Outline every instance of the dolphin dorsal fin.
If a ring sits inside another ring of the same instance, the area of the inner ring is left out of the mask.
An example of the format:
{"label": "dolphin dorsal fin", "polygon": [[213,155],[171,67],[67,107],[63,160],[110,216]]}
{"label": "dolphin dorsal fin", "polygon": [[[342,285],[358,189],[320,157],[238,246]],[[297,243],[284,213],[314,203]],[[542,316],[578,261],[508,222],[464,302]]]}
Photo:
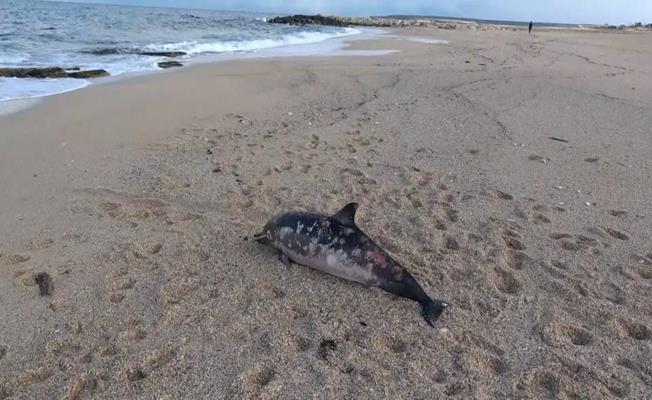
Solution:
{"label": "dolphin dorsal fin", "polygon": [[355,214],[359,204],[354,202],[346,205],[342,209],[332,216],[333,219],[337,221],[343,225],[351,227],[355,227]]}

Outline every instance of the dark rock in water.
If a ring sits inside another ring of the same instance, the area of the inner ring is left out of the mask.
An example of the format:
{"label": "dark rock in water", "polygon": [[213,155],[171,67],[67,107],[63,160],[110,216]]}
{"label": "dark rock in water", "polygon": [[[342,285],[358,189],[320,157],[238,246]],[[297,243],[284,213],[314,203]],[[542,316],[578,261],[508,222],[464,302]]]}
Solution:
{"label": "dark rock in water", "polygon": [[66,68],[66,71],[80,71],[81,68],[77,66],[69,68]]}
{"label": "dark rock in water", "polygon": [[68,74],[64,69],[57,67],[52,67],[50,68],[0,68],[0,77],[32,78],[64,78],[68,76]]}
{"label": "dark rock in water", "polygon": [[109,76],[110,75],[107,71],[102,69],[97,69],[99,70],[88,70],[82,71],[70,72],[66,75],[70,78],[77,78],[81,79],[94,78]]}
{"label": "dark rock in water", "polygon": [[173,58],[183,56],[188,53],[181,51],[144,51],[132,48],[117,48],[113,47],[111,48],[99,48],[83,50],[82,53],[96,55],[100,56],[104,55],[127,54],[133,54],[145,56],[162,57],[168,57]]}
{"label": "dark rock in water", "polygon": [[124,53],[126,49],[116,48],[97,48],[93,49],[90,49],[81,51],[81,52],[86,54],[101,55],[111,55]]}
{"label": "dark rock in water", "polygon": [[281,17],[276,17],[269,20],[269,23],[289,24],[294,25],[317,25],[340,26],[346,26],[348,25],[347,21],[343,20],[342,18],[336,17],[323,16],[318,14],[319,15],[296,15]]}
{"label": "dark rock in water", "polygon": [[167,61],[165,62],[160,62],[157,64],[159,68],[168,69],[166,68],[181,67],[183,66],[183,64],[177,61]]}
{"label": "dark rock in water", "polygon": [[139,52],[136,54],[147,56],[167,57],[172,58],[183,56],[187,54],[186,52],[180,51],[164,51],[160,52]]}
{"label": "dark rock in water", "polygon": [[97,70],[79,71],[78,66],[70,70],[75,72],[68,72],[62,68],[58,67],[49,67],[47,68],[0,68],[0,77],[31,78],[43,79],[46,78],[93,78],[107,76],[110,74],[104,70]]}
{"label": "dark rock in water", "polygon": [[53,286],[52,281],[48,273],[43,272],[35,275],[34,278],[35,283],[39,286],[39,292],[41,296],[47,296],[51,294],[53,290]]}

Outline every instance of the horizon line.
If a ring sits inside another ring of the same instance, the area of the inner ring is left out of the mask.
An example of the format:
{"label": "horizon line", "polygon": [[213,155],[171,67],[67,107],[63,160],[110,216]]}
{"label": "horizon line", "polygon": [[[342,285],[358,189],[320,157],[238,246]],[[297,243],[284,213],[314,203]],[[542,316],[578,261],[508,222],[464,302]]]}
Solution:
{"label": "horizon line", "polygon": [[[106,1],[102,0],[95,2],[87,2],[83,0],[36,0],[44,2],[92,5],[102,5],[128,7],[151,8],[208,11],[218,11],[240,13],[263,14],[272,14],[280,16],[301,15],[318,15],[333,16],[356,17],[398,18],[403,17],[421,17],[434,19],[441,18],[466,21],[473,21],[481,23],[528,23],[531,21],[511,19],[496,19],[441,15],[411,14],[363,15],[355,15],[320,13],[306,14],[287,12],[250,11],[234,9],[206,8],[198,7],[184,7],[165,5],[154,5],[132,4],[115,3],[110,0]],[[638,21],[627,24],[617,24],[606,22],[557,22],[530,20],[536,24],[545,25],[559,25],[578,26],[582,25],[597,26],[629,26],[640,23],[644,25],[652,22],[644,21]]]}

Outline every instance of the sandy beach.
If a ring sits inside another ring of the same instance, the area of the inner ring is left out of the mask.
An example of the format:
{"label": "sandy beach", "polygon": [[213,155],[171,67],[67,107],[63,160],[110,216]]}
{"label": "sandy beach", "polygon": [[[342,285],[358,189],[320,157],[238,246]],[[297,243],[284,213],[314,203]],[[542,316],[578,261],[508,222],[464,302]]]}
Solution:
{"label": "sandy beach", "polygon": [[[546,30],[533,32],[390,29],[388,37],[351,42],[351,49],[401,50],[384,56],[267,58],[204,64],[102,84],[47,98],[27,110],[0,118],[0,399],[645,399],[652,393],[652,135],[652,33]],[[274,252],[250,239],[273,214],[292,209],[333,213],[352,200],[361,203],[356,223],[408,269],[430,295],[451,303],[434,328],[424,323],[417,303],[295,265],[286,268]]]}

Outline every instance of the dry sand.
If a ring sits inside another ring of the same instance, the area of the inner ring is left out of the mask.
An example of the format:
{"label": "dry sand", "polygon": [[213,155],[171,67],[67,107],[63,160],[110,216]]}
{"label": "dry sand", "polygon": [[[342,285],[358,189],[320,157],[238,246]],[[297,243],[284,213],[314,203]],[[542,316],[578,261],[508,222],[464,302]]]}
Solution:
{"label": "dry sand", "polygon": [[[537,32],[529,38],[524,32],[423,31],[396,31],[397,36],[445,38],[450,44],[432,44],[396,39],[357,42],[353,48],[402,49],[400,53],[378,57],[289,58],[241,61],[199,66],[97,86],[50,98],[27,111],[0,118],[0,399],[88,398],[173,399],[205,398],[472,399],[644,399],[652,392],[652,255],[650,206],[652,195],[652,58],[649,34]],[[431,294],[452,304],[433,330],[420,318],[418,304],[294,265],[288,270],[271,251],[250,239],[271,215],[290,208],[332,212],[353,199],[361,203],[357,223],[407,267]]]}

